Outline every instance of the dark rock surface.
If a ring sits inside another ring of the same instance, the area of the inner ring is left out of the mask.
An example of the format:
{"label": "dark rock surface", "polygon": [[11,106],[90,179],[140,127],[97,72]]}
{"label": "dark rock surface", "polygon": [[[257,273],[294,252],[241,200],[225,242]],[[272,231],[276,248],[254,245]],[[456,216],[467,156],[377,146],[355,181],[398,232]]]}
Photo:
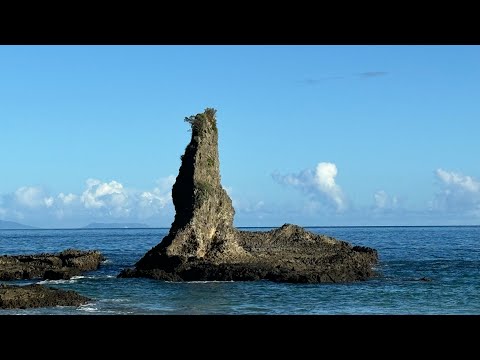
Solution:
{"label": "dark rock surface", "polygon": [[30,308],[60,306],[78,306],[86,303],[91,300],[73,291],[68,291],[50,288],[42,285],[36,284],[21,286],[17,286],[0,284],[0,309],[6,309],[21,308],[21,309]]}
{"label": "dark rock surface", "polygon": [[0,256],[0,280],[37,279],[68,279],[79,274],[84,271],[89,271],[98,269],[102,260],[104,260],[103,255],[98,251],[85,251],[69,249],[58,253],[48,253],[25,255],[6,255]]}
{"label": "dark rock surface", "polygon": [[144,257],[137,262],[134,269],[124,269],[118,277],[146,277],[170,281],[215,280],[255,280],[266,279],[274,281],[295,282],[346,282],[367,279],[375,274],[372,268],[378,258],[376,250],[364,247],[354,246],[327,236],[315,234],[295,225],[286,224],[280,228],[267,232],[240,231],[233,226],[234,210],[231,199],[221,185],[220,179],[218,145],[218,132],[216,124],[215,110],[206,108],[205,112],[185,119],[192,125],[192,136],[183,156],[178,176],[172,190],[172,197],[176,212],[175,218],[169,233],[159,244],[146,253]]}

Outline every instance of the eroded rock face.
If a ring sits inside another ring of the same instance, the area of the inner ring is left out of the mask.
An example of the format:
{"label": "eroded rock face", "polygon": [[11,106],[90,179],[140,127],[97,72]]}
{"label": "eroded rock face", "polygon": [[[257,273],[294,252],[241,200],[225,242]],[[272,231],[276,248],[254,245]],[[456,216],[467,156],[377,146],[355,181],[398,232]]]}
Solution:
{"label": "eroded rock face", "polygon": [[122,271],[119,277],[147,277],[171,281],[194,280],[251,280],[268,279],[274,281],[301,282],[343,282],[368,279],[374,274],[372,267],[377,262],[377,252],[373,249],[361,247],[354,247],[345,242],[306,231],[298,226],[286,224],[280,228],[267,232],[256,232],[240,231],[233,227],[234,211],[231,200],[221,185],[220,178],[218,148],[218,132],[216,124],[215,110],[206,108],[205,112],[185,119],[192,125],[192,137],[182,157],[182,163],[172,191],[172,196],[176,213],[174,221],[168,235],[135,264],[135,268]]}
{"label": "eroded rock face", "polygon": [[244,252],[235,240],[236,231],[233,226],[234,209],[231,200],[226,192],[222,187],[220,181],[218,146],[218,133],[215,116],[215,110],[207,109],[204,113],[185,119],[192,124],[192,138],[185,151],[176,181],[172,189],[172,196],[176,214],[169,233],[161,243],[147,253],[136,265],[140,268],[157,268],[159,263],[167,267],[176,267],[176,262],[183,262],[190,258],[223,258],[230,256],[238,257]]}
{"label": "eroded rock face", "polygon": [[98,269],[104,257],[99,251],[85,251],[69,249],[58,253],[49,253],[26,255],[8,255],[0,256],[0,280],[37,279],[69,279],[73,276],[79,275],[82,271],[89,271]]}
{"label": "eroded rock face", "polygon": [[78,306],[87,303],[90,299],[79,294],[73,291],[68,291],[50,288],[42,285],[36,284],[21,286],[17,286],[0,284],[0,309],[6,309],[21,308],[21,309],[42,307],[63,306]]}

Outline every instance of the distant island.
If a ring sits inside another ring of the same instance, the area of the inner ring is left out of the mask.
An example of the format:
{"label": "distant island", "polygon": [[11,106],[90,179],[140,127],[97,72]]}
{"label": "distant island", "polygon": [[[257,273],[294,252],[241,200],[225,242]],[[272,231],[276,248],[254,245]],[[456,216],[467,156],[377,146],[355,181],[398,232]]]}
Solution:
{"label": "distant island", "polygon": [[151,228],[148,225],[140,223],[91,223],[86,226],[82,228],[87,229],[92,229],[97,228],[95,229],[102,228]]}
{"label": "distant island", "polygon": [[0,229],[15,229],[13,230],[20,229],[38,229],[35,227],[26,225],[10,221],[6,221],[0,220]]}

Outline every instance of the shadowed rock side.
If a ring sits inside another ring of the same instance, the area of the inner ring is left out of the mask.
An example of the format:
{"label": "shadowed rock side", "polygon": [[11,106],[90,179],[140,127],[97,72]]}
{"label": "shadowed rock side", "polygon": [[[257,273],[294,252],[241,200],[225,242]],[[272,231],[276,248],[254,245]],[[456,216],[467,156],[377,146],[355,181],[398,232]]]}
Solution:
{"label": "shadowed rock side", "polygon": [[185,119],[192,125],[192,136],[183,156],[179,172],[172,190],[172,196],[176,214],[169,234],[156,246],[146,253],[144,257],[137,262],[134,269],[124,269],[118,277],[144,277],[172,281],[215,280],[255,280],[266,279],[274,281],[295,282],[346,282],[366,279],[374,275],[372,267],[377,262],[377,253],[374,249],[354,246],[327,236],[319,235],[306,231],[299,226],[286,224],[280,228],[267,232],[256,232],[240,231],[233,226],[234,211],[231,200],[221,185],[220,178],[218,148],[218,134],[214,109],[206,109],[205,112]]}
{"label": "shadowed rock side", "polygon": [[21,308],[21,309],[30,308],[60,306],[78,306],[87,303],[90,299],[79,294],[73,291],[67,291],[51,288],[36,284],[21,286],[16,286],[0,284],[0,309],[6,309]]}
{"label": "shadowed rock side", "polygon": [[25,255],[8,255],[0,256],[0,280],[35,279],[50,279],[54,280],[61,279],[69,279],[73,276],[79,275],[84,271],[96,270],[104,259],[103,255],[98,251],[85,251],[69,249],[59,253],[49,253]]}

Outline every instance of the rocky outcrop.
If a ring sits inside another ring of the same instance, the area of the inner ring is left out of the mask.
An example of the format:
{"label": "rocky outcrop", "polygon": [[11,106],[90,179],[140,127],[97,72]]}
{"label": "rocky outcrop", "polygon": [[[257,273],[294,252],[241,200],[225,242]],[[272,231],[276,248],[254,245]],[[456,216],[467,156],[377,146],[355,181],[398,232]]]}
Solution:
{"label": "rocky outcrop", "polygon": [[22,309],[43,307],[64,306],[79,306],[86,303],[91,300],[73,291],[68,291],[50,288],[42,285],[36,284],[21,286],[17,286],[0,284],[0,309],[11,309],[18,308]]}
{"label": "rocky outcrop", "polygon": [[68,279],[79,274],[84,271],[96,270],[104,259],[103,255],[98,251],[85,251],[69,249],[58,253],[48,253],[25,255],[8,255],[0,256],[0,280],[35,279]]}
{"label": "rocky outcrop", "polygon": [[372,267],[377,262],[377,253],[374,249],[354,246],[327,236],[314,234],[294,225],[286,224],[280,228],[267,232],[256,232],[240,231],[233,226],[234,211],[231,200],[221,185],[220,178],[218,148],[218,133],[214,109],[207,109],[202,113],[185,119],[192,126],[192,138],[181,158],[182,162],[172,192],[176,215],[168,235],[135,264],[135,268],[122,271],[119,277],[146,277],[170,281],[195,280],[253,280],[266,279],[274,281],[299,282],[344,282],[368,279],[374,274]]}

